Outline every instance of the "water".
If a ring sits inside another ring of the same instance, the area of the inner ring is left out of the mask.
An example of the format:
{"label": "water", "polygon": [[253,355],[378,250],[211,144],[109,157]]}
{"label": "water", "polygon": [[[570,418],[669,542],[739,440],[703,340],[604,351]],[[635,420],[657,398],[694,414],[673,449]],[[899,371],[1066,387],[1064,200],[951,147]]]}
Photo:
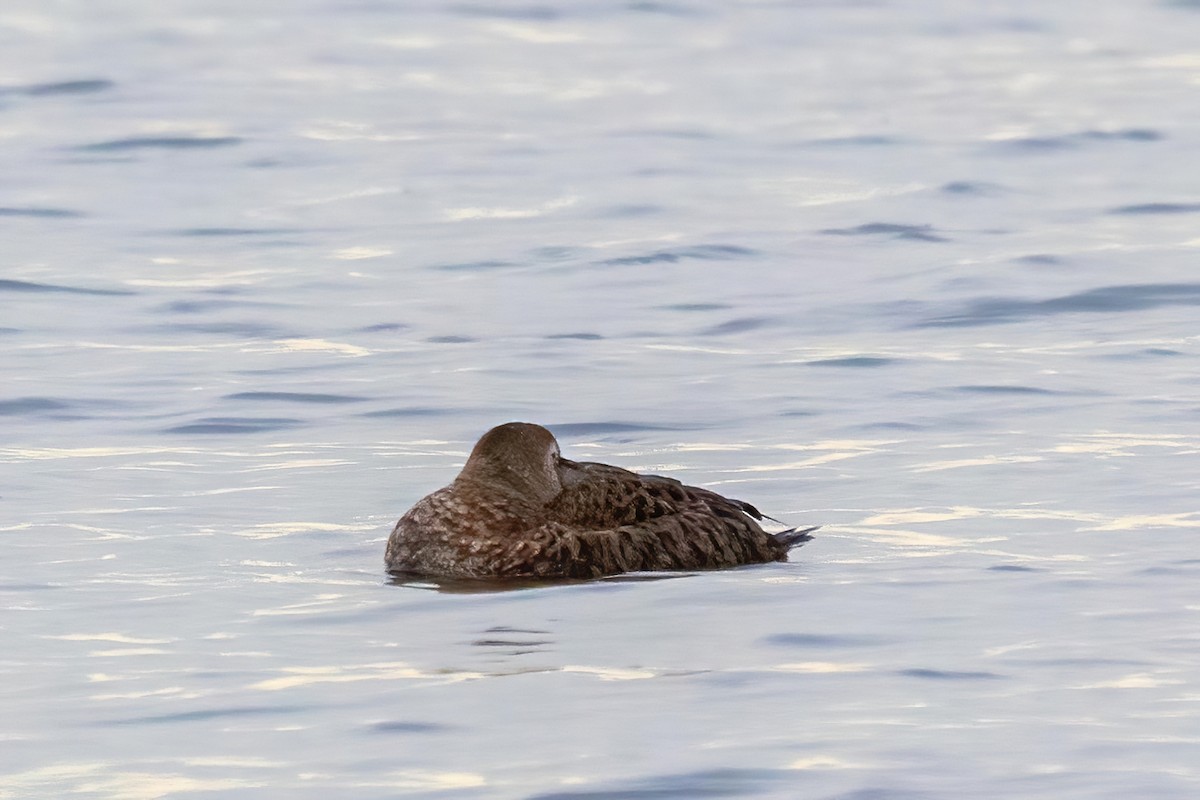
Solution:
{"label": "water", "polygon": [[[1015,2],[963,10],[938,3],[419,3],[7,2],[0,11],[0,370],[0,698],[0,798],[385,798],[1193,798],[1200,787],[1199,553],[1200,358],[1198,8],[1194,2]],[[480,594],[389,583],[381,562],[389,525],[417,498],[450,480],[480,432],[510,418],[552,425],[567,455],[667,473],[744,498],[786,521],[826,526],[790,563],[658,580],[616,580]]]}

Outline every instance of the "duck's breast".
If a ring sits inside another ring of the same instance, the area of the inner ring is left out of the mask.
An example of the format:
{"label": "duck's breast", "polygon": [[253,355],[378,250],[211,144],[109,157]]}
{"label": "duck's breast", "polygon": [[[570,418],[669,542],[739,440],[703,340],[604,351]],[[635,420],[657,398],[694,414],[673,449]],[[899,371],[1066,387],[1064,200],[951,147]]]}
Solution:
{"label": "duck's breast", "polygon": [[399,520],[389,538],[385,560],[389,570],[427,574],[466,577],[502,574],[500,565],[513,561],[512,551],[525,537],[526,532],[538,528],[539,520],[530,518],[529,509],[507,497],[452,484],[422,499]]}

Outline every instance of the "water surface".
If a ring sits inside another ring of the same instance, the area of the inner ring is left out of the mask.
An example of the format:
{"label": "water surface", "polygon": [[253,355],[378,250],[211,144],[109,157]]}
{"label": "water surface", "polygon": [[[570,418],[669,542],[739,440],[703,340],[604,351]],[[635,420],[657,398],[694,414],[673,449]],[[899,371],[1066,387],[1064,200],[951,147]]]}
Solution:
{"label": "water surface", "polygon": [[[1067,2],[949,10],[943,3],[683,2],[603,4],[68,2],[9,0],[0,11],[0,371],[0,699],[0,798],[696,798],[1192,798],[1198,794],[1200,373],[1198,13],[1194,2]],[[569,456],[659,472],[741,497],[789,523],[826,526],[790,563],[656,579],[539,585],[501,592],[392,582],[381,567],[385,535],[404,508],[452,478],[478,434],[510,418],[549,424]]]}

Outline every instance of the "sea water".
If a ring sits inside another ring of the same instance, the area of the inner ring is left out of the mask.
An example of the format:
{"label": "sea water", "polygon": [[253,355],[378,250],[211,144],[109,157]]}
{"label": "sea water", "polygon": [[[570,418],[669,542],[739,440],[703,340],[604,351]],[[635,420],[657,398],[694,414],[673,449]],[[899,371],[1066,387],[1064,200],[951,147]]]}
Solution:
{"label": "sea water", "polygon": [[[1200,791],[1200,133],[1200,5],[1194,2],[791,2],[461,3],[4,0],[0,23],[0,797],[189,798],[947,798],[1195,798]],[[418,498],[450,481],[482,431],[514,418],[550,425],[568,457],[666,474],[746,500],[790,524],[825,526],[788,562],[726,571],[484,591],[390,580],[381,563],[389,526]]]}

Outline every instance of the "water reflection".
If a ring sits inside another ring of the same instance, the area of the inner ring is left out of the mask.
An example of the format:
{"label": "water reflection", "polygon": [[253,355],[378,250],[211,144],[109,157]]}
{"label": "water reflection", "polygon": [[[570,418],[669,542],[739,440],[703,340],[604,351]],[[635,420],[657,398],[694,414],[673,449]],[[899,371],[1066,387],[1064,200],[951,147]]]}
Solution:
{"label": "water reflection", "polygon": [[698,573],[680,572],[658,573],[632,573],[593,579],[549,578],[475,578],[465,579],[437,578],[392,572],[387,583],[391,585],[450,594],[489,594],[570,587],[601,587],[614,585],[661,581],[689,577]]}

